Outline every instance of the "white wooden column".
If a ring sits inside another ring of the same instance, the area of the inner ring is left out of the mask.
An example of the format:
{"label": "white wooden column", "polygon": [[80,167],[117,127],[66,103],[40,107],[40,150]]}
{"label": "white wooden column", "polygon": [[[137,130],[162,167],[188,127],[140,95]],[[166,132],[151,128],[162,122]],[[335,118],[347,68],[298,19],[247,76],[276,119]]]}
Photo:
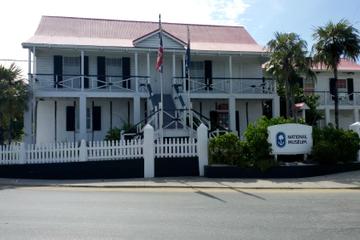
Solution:
{"label": "white wooden column", "polygon": [[28,50],[28,68],[29,84],[30,82],[30,76],[32,72],[32,53],[30,47]]}
{"label": "white wooden column", "polygon": [[79,135],[79,140],[87,140],[86,117],[86,97],[83,93],[79,98]]}
{"label": "white wooden column", "polygon": [[326,107],[325,110],[325,122],[326,126],[330,123],[331,123],[330,108]]}
{"label": "white wooden column", "polygon": [[138,53],[136,52],[134,53],[135,69],[135,91],[137,92],[139,91],[138,87],[139,87],[138,68]]}
{"label": "white wooden column", "polygon": [[172,70],[173,80],[173,84],[177,83],[175,82],[176,72],[176,58],[175,51],[172,56]]}
{"label": "white wooden column", "polygon": [[84,91],[84,73],[85,75],[84,66],[84,52],[85,51],[81,50],[81,91]]}
{"label": "white wooden column", "polygon": [[230,96],[228,100],[228,104],[229,120],[229,127],[232,132],[236,132],[236,100],[234,96]]}
{"label": "white wooden column", "polygon": [[33,67],[32,72],[32,74],[35,75],[37,73],[36,68],[36,64],[37,66],[36,61],[36,49],[37,48],[33,47],[32,62],[32,69]]}
{"label": "white wooden column", "polygon": [[354,122],[359,122],[359,109],[355,108],[353,111],[354,118]]}
{"label": "white wooden column", "polygon": [[136,94],[133,98],[133,123],[134,125],[140,122],[140,108],[141,108],[140,104],[141,100],[140,102],[140,96]]}
{"label": "white wooden column", "polygon": [[233,90],[232,84],[233,86],[233,81],[232,76],[233,78],[232,67],[232,56],[229,56],[229,75],[230,81],[229,79],[230,83],[229,81],[230,94],[231,93],[233,92],[232,88]]}
{"label": "white wooden column", "polygon": [[147,56],[147,75],[150,80],[150,54],[148,51]]}
{"label": "white wooden column", "polygon": [[32,139],[32,143],[36,143],[37,141],[37,128],[38,130],[37,123],[37,114],[38,104],[38,100],[34,97],[30,103],[32,107],[32,112],[31,116],[32,122],[32,135],[31,133]]}

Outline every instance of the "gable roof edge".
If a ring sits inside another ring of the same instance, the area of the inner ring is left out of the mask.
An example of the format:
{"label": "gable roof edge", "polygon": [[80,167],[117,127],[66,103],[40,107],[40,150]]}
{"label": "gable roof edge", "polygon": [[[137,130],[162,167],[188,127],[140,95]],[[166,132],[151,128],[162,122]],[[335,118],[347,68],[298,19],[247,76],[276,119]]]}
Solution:
{"label": "gable roof edge", "polygon": [[[138,38],[133,40],[133,45],[136,46],[136,44],[137,44],[151,37],[160,32],[160,30],[159,28],[146,34]],[[161,30],[163,34],[176,42],[185,47],[187,43],[186,43],[180,39],[176,37],[165,30],[163,29]]]}

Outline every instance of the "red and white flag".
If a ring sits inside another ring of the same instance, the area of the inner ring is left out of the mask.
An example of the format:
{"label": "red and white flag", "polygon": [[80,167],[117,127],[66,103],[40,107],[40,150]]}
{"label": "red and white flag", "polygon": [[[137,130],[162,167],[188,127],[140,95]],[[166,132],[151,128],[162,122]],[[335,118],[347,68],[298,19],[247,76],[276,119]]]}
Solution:
{"label": "red and white flag", "polygon": [[162,36],[161,19],[161,15],[159,15],[159,27],[160,31],[159,32],[160,46],[159,46],[157,58],[156,63],[156,70],[160,72],[162,72],[163,60],[164,49],[163,46]]}

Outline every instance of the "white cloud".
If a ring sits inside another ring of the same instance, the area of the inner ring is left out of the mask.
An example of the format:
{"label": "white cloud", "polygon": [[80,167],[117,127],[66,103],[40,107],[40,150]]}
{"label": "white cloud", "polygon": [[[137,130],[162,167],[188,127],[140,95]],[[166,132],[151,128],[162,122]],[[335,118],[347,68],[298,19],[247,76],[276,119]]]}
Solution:
{"label": "white cloud", "polygon": [[0,50],[0,59],[8,58],[23,59],[27,59],[27,52],[21,47],[21,43],[25,41],[33,35],[42,15],[52,15],[81,17],[136,20],[157,21],[159,12],[162,14],[162,21],[167,22],[194,23],[211,24],[238,24],[239,17],[250,6],[242,0],[183,0],[179,1],[159,0],[120,0],[80,0],[76,1],[72,0],[53,1],[45,0],[35,0],[29,1],[13,0],[11,1],[3,1],[2,6],[3,11],[0,17],[0,28],[2,32]]}
{"label": "white cloud", "polygon": [[238,20],[240,17],[246,10],[249,6],[249,4],[247,4],[242,0],[218,0],[220,1],[216,1],[214,5],[212,5],[212,14],[213,18],[219,21],[223,24],[238,24]]}

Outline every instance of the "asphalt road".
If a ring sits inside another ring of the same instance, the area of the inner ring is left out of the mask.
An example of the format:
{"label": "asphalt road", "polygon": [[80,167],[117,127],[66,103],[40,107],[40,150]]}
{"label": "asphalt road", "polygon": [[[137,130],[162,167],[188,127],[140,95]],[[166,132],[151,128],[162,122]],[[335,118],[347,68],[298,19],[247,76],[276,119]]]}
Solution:
{"label": "asphalt road", "polygon": [[192,189],[188,190],[170,189],[129,189],[121,190],[113,189],[45,188],[17,188],[0,189],[0,239],[10,240],[15,239],[162,239],[265,239],[270,240],[289,239],[360,239],[360,191],[352,190],[256,190],[252,191],[232,190],[214,190]]}

